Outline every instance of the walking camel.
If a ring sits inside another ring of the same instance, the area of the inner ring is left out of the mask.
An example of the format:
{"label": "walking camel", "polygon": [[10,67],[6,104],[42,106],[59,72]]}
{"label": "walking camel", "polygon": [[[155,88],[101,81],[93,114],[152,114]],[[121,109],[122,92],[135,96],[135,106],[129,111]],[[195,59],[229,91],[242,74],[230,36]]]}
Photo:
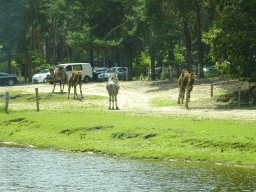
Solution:
{"label": "walking camel", "polygon": [[71,87],[74,87],[74,100],[76,95],[78,100],[77,90],[76,92],[76,86],[79,85],[80,91],[82,97],[83,99],[82,88],[81,90],[82,84],[82,72],[80,71],[73,71],[69,79],[68,84],[68,97],[69,99],[70,91]]}
{"label": "walking camel", "polygon": [[190,75],[187,71],[183,70],[182,70],[181,74],[178,80],[178,85],[180,89],[179,93],[178,104],[180,104],[180,98],[183,104],[183,102],[184,98],[185,90],[187,90],[186,95],[186,105],[185,105],[187,109],[189,109],[188,104],[189,101],[190,103],[190,94],[193,88],[194,81],[196,77],[194,73],[192,72]]}
{"label": "walking camel", "polygon": [[108,81],[106,88],[108,92],[109,96],[109,108],[107,109],[111,109],[111,101],[112,103],[112,109],[114,109],[114,102],[116,106],[116,109],[119,109],[117,103],[117,98],[118,92],[120,88],[118,81],[118,79],[117,74],[114,73],[110,75]]}
{"label": "walking camel", "polygon": [[[63,92],[64,90],[64,85],[67,81],[68,79],[68,75],[66,71],[62,65],[59,65],[56,71],[54,73],[54,69],[52,68],[49,69],[49,71],[52,77],[53,77],[54,85],[52,93],[53,91],[54,93],[55,87],[57,82],[59,81],[60,84],[60,92]],[[61,86],[61,85],[63,85],[63,89]]]}

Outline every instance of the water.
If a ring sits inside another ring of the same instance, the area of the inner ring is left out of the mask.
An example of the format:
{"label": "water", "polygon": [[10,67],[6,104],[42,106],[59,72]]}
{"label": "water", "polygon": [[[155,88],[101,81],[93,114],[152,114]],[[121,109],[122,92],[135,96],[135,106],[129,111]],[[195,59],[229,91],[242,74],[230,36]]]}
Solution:
{"label": "water", "polygon": [[148,191],[252,191],[256,192],[256,169],[250,169],[201,164],[195,164],[172,162],[162,162],[126,160],[121,159],[110,158],[103,156],[94,156],[81,153],[75,153],[55,152],[46,150],[14,148],[0,147],[0,191],[55,191]]}

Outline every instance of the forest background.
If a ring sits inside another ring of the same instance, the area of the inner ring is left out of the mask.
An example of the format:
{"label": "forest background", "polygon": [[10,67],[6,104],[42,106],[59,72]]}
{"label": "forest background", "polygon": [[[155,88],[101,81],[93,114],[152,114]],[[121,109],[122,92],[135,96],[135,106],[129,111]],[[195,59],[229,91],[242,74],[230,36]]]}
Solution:
{"label": "forest background", "polygon": [[255,60],[256,32],[256,2],[251,0],[128,0],[24,0],[0,0],[1,5],[0,26],[0,71],[11,73],[20,72],[29,82],[34,73],[59,63],[76,62],[90,62],[93,67],[101,67],[126,66],[129,70],[129,81],[133,76],[145,73],[149,68],[151,72],[151,79],[155,81],[155,67],[172,67],[178,76],[179,66],[183,63],[187,63],[188,72],[196,68],[198,78],[204,77],[203,67],[214,66],[223,74],[235,79],[252,82],[256,81],[256,65]]}

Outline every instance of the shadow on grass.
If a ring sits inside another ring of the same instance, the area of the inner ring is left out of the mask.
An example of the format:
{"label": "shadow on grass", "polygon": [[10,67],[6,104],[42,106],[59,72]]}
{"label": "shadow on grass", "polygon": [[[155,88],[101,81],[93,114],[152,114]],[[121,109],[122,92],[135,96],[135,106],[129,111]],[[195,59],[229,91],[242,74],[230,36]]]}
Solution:
{"label": "shadow on grass", "polygon": [[192,109],[212,109],[225,111],[236,110],[256,110],[256,106],[254,105],[252,105],[252,106],[246,103],[242,103],[239,107],[237,102],[219,102],[213,99],[203,99],[201,100],[200,100],[189,102],[189,108]]}
{"label": "shadow on grass", "polygon": [[[238,89],[238,87],[242,87],[242,89],[244,89],[248,88],[248,84],[246,82],[234,81],[229,78],[223,77],[216,77],[212,78],[204,78],[196,79],[194,85],[209,85],[209,91],[212,83],[215,86],[217,86],[225,92],[230,92]],[[147,90],[146,93],[162,91],[166,91],[178,88],[178,80],[171,80],[173,81],[167,80],[160,80],[158,81],[154,81],[148,82],[148,83],[151,88],[152,89]]]}

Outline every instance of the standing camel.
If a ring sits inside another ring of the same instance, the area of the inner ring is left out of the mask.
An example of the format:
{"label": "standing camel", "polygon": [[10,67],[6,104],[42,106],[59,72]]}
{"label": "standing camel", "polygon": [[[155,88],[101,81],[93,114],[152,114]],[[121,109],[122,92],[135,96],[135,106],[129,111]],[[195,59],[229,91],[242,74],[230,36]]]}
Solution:
{"label": "standing camel", "polygon": [[[52,93],[53,91],[54,93],[55,87],[57,82],[59,81],[60,85],[60,92],[63,92],[64,90],[64,83],[66,83],[68,79],[68,75],[66,71],[62,65],[59,65],[56,71],[54,73],[54,69],[52,68],[49,69],[49,71],[52,77],[53,77],[54,85]],[[61,86],[63,83],[63,89]]]}
{"label": "standing camel", "polygon": [[82,72],[80,71],[73,71],[69,79],[68,84],[68,97],[69,99],[70,91],[71,87],[74,87],[74,100],[76,95],[78,100],[78,96],[76,90],[76,86],[79,85],[80,91],[82,97],[83,99],[82,88],[81,90],[82,84]]}
{"label": "standing camel", "polygon": [[190,94],[193,88],[194,81],[196,77],[195,76],[193,72],[190,75],[187,71],[183,70],[182,70],[181,74],[178,80],[178,85],[180,89],[179,93],[178,104],[180,104],[180,98],[183,104],[184,97],[185,91],[186,90],[187,90],[186,95],[186,108],[189,109],[188,106],[188,102],[190,102]]}
{"label": "standing camel", "polygon": [[108,81],[106,88],[108,92],[109,96],[109,108],[107,109],[111,109],[111,101],[112,103],[112,109],[114,109],[114,103],[115,101],[116,109],[119,109],[117,103],[117,98],[118,92],[120,88],[118,81],[118,79],[117,74],[114,73],[110,75]]}

